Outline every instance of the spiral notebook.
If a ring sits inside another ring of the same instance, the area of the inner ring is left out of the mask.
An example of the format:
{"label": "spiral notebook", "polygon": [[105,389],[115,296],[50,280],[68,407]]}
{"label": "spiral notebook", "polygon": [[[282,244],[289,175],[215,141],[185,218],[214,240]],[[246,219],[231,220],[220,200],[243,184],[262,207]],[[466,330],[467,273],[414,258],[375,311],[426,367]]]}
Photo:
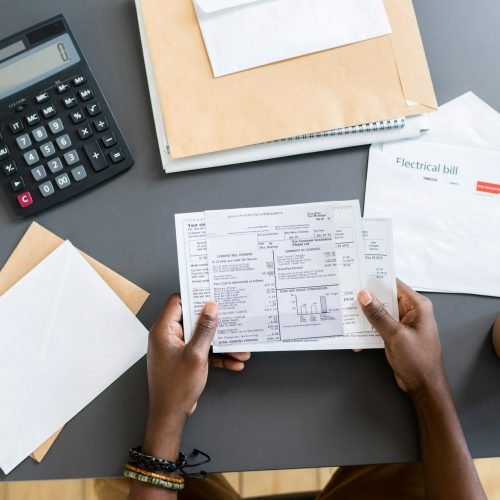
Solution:
{"label": "spiral notebook", "polygon": [[179,158],[172,158],[170,151],[160,96],[149,47],[147,34],[143,16],[141,0],[136,0],[137,15],[150,96],[158,141],[164,172],[170,173],[250,162],[322,151],[411,138],[419,136],[422,132],[429,129],[429,122],[426,114],[403,117],[329,130],[316,133],[300,135],[257,144],[203,154]]}

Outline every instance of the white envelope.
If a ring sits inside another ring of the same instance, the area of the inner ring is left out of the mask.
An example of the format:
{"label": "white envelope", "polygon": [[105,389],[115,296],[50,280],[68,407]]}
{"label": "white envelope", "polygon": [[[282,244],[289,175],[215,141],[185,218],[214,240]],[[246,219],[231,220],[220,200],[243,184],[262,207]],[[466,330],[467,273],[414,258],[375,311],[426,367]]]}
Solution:
{"label": "white envelope", "polygon": [[[478,185],[490,182],[493,187],[500,183],[497,167],[500,161],[500,114],[475,95],[470,92],[440,107],[439,111],[430,117],[431,130],[419,139],[389,144],[378,144],[371,147],[365,202],[365,216],[384,216],[393,218],[396,253],[396,270],[399,277],[418,290],[449,293],[467,293],[483,295],[500,296],[500,275],[497,268],[491,264],[497,257],[500,240],[494,228],[498,227],[498,197]],[[419,170],[393,168],[398,158],[424,161],[432,164],[457,165],[457,173],[445,177],[442,171],[419,174]]]}
{"label": "white envelope", "polygon": [[72,245],[67,240],[29,273],[0,297],[0,378],[2,382],[2,410],[0,414],[0,467],[7,474],[49,437],[64,425],[145,354],[147,345],[147,331],[120,299]]}
{"label": "white envelope", "polygon": [[390,34],[391,29],[382,0],[193,0],[202,33],[215,77],[221,76],[279,61]]}

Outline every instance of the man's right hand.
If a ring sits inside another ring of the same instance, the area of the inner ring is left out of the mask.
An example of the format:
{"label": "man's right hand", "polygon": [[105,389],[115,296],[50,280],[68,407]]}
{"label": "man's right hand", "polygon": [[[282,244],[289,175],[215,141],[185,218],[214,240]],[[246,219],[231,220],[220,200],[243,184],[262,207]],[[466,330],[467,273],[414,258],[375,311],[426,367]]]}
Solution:
{"label": "man's right hand", "polygon": [[395,320],[387,311],[379,300],[366,290],[362,290],[358,295],[358,299],[367,318],[372,325],[380,334],[384,341],[387,358],[394,372],[399,387],[413,397],[418,397],[433,388],[442,388],[443,384],[447,385],[438,331],[431,301],[413,290],[399,280],[397,286],[400,321]]}

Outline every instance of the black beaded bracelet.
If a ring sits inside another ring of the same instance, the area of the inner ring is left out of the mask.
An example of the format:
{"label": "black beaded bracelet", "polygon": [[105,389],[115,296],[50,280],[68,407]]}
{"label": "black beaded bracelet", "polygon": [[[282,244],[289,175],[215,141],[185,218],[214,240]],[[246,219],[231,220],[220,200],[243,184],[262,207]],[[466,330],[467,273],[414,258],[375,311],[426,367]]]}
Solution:
{"label": "black beaded bracelet", "polygon": [[159,470],[169,472],[178,472],[184,475],[192,477],[206,477],[207,473],[203,471],[197,474],[189,474],[183,469],[195,467],[205,464],[211,461],[211,459],[209,455],[199,450],[194,449],[190,457],[195,457],[199,455],[203,455],[204,459],[195,463],[190,463],[184,454],[180,453],[178,458],[175,462],[164,459],[162,459],[142,453],[141,447],[137,447],[129,449],[129,456],[134,463],[149,470]]}

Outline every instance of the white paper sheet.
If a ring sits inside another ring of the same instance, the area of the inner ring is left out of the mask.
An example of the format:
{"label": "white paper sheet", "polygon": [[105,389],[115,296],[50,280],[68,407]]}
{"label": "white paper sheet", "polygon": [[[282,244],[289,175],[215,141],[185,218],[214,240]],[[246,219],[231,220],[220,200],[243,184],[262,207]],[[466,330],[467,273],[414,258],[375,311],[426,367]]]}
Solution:
{"label": "white paper sheet", "polygon": [[[361,288],[368,287],[376,293],[396,318],[398,313],[394,271],[392,263],[392,231],[389,220],[363,221],[364,241],[361,235],[361,225],[358,202],[334,202],[330,203],[300,206],[325,211],[325,206],[333,208],[337,225],[335,233],[335,247],[343,323],[343,334],[336,337],[324,337],[306,338],[272,341],[233,343],[213,346],[216,352],[302,350],[341,349],[383,347],[381,339],[368,325],[357,304],[356,295]],[[181,291],[183,306],[185,335],[189,339],[195,325],[198,313],[205,302],[211,298],[205,226],[205,213],[176,214],[176,227]],[[297,303],[301,313],[321,312],[322,303],[331,306],[329,296],[317,289],[299,286],[296,301],[284,302],[290,311],[297,312]],[[261,309],[269,306],[252,303],[250,307],[255,315],[263,314]],[[310,314],[300,314],[303,322],[314,330],[319,326],[311,325]],[[253,293],[247,300],[253,302],[257,294]],[[226,211],[228,216],[235,211]],[[313,279],[319,279],[318,273]]]}
{"label": "white paper sheet", "polygon": [[215,77],[222,76],[263,65],[390,34],[391,29],[382,0],[225,0],[193,0],[202,33]]}
{"label": "white paper sheet", "polygon": [[[500,115],[473,94],[469,93],[443,106],[432,118],[433,129],[423,139],[373,146],[370,151],[370,156],[365,204],[365,215],[371,217],[391,217],[394,225],[396,266],[397,276],[418,290],[500,296],[500,268],[494,265],[497,259],[500,242],[500,151],[492,148],[500,148]],[[456,147],[462,143],[469,147]]]}
{"label": "white paper sheet", "polygon": [[0,467],[7,474],[49,437],[64,425],[145,354],[147,345],[147,331],[105,282],[69,242],[65,242],[8,291],[0,297],[0,377],[3,381],[2,404],[4,411],[0,412]]}

